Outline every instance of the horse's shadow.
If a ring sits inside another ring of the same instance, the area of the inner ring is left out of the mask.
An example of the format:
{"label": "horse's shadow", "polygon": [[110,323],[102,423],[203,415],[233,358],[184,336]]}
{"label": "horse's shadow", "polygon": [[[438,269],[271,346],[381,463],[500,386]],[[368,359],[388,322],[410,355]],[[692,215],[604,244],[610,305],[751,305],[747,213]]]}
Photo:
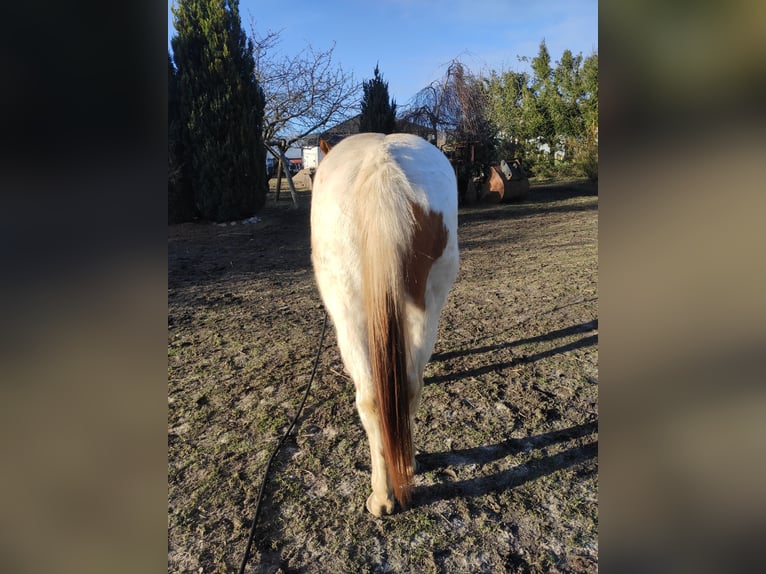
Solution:
{"label": "horse's shadow", "polygon": [[[424,385],[439,384],[482,375],[515,367],[523,363],[532,363],[544,358],[553,356],[577,349],[598,345],[598,334],[593,334],[557,347],[532,354],[515,358],[510,361],[486,364],[479,367],[441,375],[437,375],[424,378]],[[436,353],[431,358],[431,362],[443,362],[464,355],[473,355],[503,350],[527,344],[548,342],[556,339],[585,333],[598,328],[598,321],[596,320],[554,331],[546,334],[506,343],[507,342],[476,348]]]}
{"label": "horse's shadow", "polygon": [[[528,461],[512,468],[489,475],[454,481],[415,487],[413,494],[413,506],[427,506],[438,501],[459,497],[473,497],[507,490],[549,474],[580,464],[597,457],[598,441],[594,440],[562,451],[555,454]],[[484,465],[511,456],[540,449],[597,433],[598,421],[594,421],[565,429],[520,439],[512,438],[496,444],[444,452],[420,454],[417,458],[419,472],[442,471],[463,465]]]}

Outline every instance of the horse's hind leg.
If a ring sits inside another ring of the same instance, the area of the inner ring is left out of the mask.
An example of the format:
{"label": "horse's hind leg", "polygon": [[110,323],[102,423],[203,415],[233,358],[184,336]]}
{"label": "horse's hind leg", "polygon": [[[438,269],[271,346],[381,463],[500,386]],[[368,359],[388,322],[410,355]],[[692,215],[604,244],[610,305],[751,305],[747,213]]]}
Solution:
{"label": "horse's hind leg", "polygon": [[[411,420],[412,435],[414,440],[416,427],[415,420],[421,400],[423,388],[423,377],[425,366],[430,355],[427,348],[428,344],[425,321],[427,317],[423,311],[413,305],[409,305],[407,310],[408,320],[408,338],[410,363],[408,367],[409,397],[409,409]],[[412,464],[413,474],[417,472],[417,462],[415,456],[415,448],[412,448],[413,460]]]}
{"label": "horse's hind leg", "polygon": [[363,335],[364,325],[352,321],[344,322],[338,321],[338,343],[345,366],[355,384],[356,396],[356,404],[360,419],[367,435],[370,449],[372,474],[371,478],[372,494],[367,498],[366,507],[371,514],[380,516],[393,513],[395,505],[392,485],[389,480],[387,467],[383,455],[383,442],[376,405],[375,393],[370,374],[366,348],[366,340]]}
{"label": "horse's hind leg", "polygon": [[[410,377],[409,384],[409,404],[412,434],[414,443],[415,430],[416,426],[415,419],[421,400],[423,385],[423,370],[419,371],[415,371],[415,375]],[[415,454],[415,449],[413,445],[412,452],[412,466],[413,474],[418,473],[418,466]]]}
{"label": "horse's hind leg", "polygon": [[[433,297],[430,310],[422,309],[413,304],[409,305],[407,311],[408,317],[410,368],[409,391],[411,423],[414,437],[415,419],[421,400],[424,383],[423,379],[425,368],[433,352],[436,343],[439,317],[442,308],[448,292],[444,289]],[[417,473],[417,462],[415,458],[415,451],[413,447],[413,471]]]}
{"label": "horse's hind leg", "polygon": [[379,516],[393,513],[395,506],[393,490],[388,474],[387,468],[383,455],[383,444],[380,425],[371,384],[357,385],[356,402],[360,418],[367,435],[370,448],[372,472],[371,480],[372,492],[366,502],[366,508],[372,515]]}

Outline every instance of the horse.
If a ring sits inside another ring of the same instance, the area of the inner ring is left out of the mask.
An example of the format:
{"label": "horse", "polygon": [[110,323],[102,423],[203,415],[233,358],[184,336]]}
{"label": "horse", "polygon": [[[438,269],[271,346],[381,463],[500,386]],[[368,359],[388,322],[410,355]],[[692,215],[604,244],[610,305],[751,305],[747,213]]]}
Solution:
{"label": "horse", "polygon": [[331,148],[325,141],[319,142],[325,156],[319,164],[313,183],[310,222],[313,269],[320,295],[333,324],[343,363],[355,386],[355,403],[370,446],[372,492],[366,500],[366,509],[376,517],[394,513],[396,501],[403,510],[410,506],[415,465],[413,441],[414,417],[421,399],[424,369],[435,347],[439,317],[459,268],[457,237],[457,186],[453,169],[444,154],[434,145],[415,135],[362,133],[347,137]]}

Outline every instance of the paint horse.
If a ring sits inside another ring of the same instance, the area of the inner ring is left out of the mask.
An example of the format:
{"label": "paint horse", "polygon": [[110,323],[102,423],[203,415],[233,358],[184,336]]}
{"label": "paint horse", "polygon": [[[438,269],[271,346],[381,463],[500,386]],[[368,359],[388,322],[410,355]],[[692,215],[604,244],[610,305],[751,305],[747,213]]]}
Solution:
{"label": "paint horse", "polygon": [[311,213],[312,260],[320,295],[333,322],[343,362],[355,384],[357,409],[370,444],[372,475],[372,492],[365,505],[374,516],[394,513],[395,500],[405,509],[410,503],[415,462],[412,437],[415,416],[422,392],[424,369],[435,345],[439,315],[458,271],[456,180],[451,165],[443,153],[427,141],[409,134],[387,135],[367,133],[347,137],[331,149],[325,142],[320,143],[325,156],[316,172],[313,185]]}

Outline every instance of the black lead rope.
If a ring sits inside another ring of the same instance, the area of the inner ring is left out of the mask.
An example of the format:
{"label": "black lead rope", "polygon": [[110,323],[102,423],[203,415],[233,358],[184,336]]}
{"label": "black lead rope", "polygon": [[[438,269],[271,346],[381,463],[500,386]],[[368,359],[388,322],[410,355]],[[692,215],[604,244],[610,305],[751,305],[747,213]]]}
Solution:
{"label": "black lead rope", "polygon": [[276,446],[269,459],[263,476],[258,496],[253,520],[244,555],[239,570],[239,574],[244,574],[245,568],[248,561],[255,533],[267,481],[271,466],[282,445],[294,428],[307,400],[309,392],[317,370],[324,339],[327,323],[327,314],[325,311],[319,345],[317,351],[311,375],[301,402],[295,415],[290,425]]}

